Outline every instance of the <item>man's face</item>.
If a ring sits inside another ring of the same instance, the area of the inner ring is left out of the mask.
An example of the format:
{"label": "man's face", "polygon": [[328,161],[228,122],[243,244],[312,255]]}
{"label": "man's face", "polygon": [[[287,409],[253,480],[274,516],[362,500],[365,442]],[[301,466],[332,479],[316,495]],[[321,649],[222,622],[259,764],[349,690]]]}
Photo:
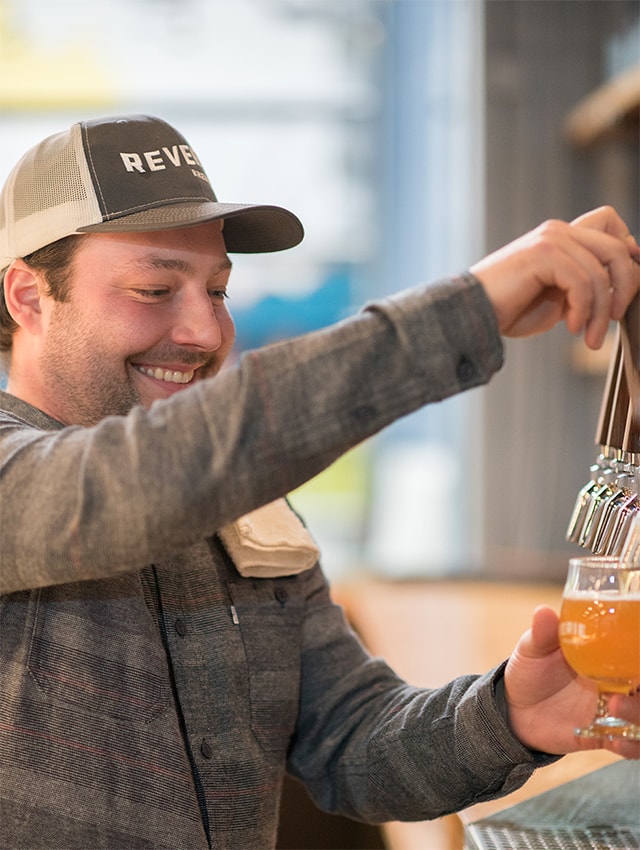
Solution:
{"label": "man's face", "polygon": [[44,330],[38,347],[34,347],[29,401],[65,424],[93,425],[109,414],[126,414],[136,403],[148,408],[156,399],[164,399],[219,371],[234,342],[234,328],[225,301],[231,267],[218,221],[192,227],[151,233],[90,234],[79,247],[72,262],[70,296],[66,303],[43,299]]}

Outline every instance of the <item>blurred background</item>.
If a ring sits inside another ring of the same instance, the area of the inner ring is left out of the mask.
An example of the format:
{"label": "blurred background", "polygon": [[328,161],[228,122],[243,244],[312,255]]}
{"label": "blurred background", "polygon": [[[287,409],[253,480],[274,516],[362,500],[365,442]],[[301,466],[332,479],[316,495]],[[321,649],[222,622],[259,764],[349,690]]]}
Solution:
{"label": "blurred background", "polygon": [[[0,0],[0,180],[29,145],[83,117],[126,112],[156,113],[178,126],[196,150],[221,200],[279,203],[302,217],[307,236],[300,248],[273,256],[235,257],[230,306],[238,326],[238,351],[330,324],[356,311],[364,301],[459,270],[549,217],[571,218],[601,203],[614,203],[637,235],[639,226],[638,124],[640,33],[638,0],[171,0],[55,0]],[[364,573],[385,578],[480,576],[551,579],[563,577],[570,545],[563,539],[573,504],[596,453],[594,436],[608,356],[592,357],[562,327],[542,340],[507,343],[507,364],[491,385],[414,414],[360,447],[291,496],[324,550],[324,565],[331,578],[348,579]]]}
{"label": "blurred background", "polygon": [[[197,151],[221,200],[277,203],[295,210],[306,226],[303,245],[282,254],[234,257],[230,306],[238,327],[237,357],[244,350],[327,325],[353,313],[367,300],[464,269],[480,257],[551,217],[570,219],[599,204],[615,204],[636,235],[640,235],[639,114],[640,94],[640,10],[635,0],[105,0],[0,0],[0,180],[28,146],[84,117],[129,112],[157,113],[178,127]],[[360,446],[291,496],[323,549],[323,563],[352,622],[374,653],[385,654],[403,675],[418,684],[437,684],[458,673],[485,670],[505,656],[527,623],[534,604],[557,599],[569,555],[582,551],[564,539],[577,494],[597,453],[595,433],[611,348],[595,356],[561,327],[541,339],[506,344],[506,365],[488,386],[421,411]],[[460,826],[442,825],[451,842],[434,833],[378,830],[336,818],[320,819],[297,784],[285,785],[278,847],[458,848]]]}

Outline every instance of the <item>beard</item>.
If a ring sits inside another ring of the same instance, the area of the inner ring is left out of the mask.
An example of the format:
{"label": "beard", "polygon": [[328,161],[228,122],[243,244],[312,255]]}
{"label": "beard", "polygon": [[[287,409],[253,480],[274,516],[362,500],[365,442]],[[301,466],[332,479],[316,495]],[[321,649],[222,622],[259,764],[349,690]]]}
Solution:
{"label": "beard", "polygon": [[143,397],[137,383],[140,378],[131,363],[144,362],[159,364],[175,361],[200,367],[198,371],[199,379],[212,376],[219,371],[223,359],[211,354],[207,357],[201,353],[191,352],[165,344],[125,356],[108,349],[109,336],[108,329],[87,327],[86,320],[76,311],[70,302],[58,302],[55,306],[40,357],[41,372],[47,387],[47,393],[54,403],[54,409],[60,412],[57,416],[63,423],[91,427],[108,416],[126,415],[136,404],[148,407],[156,399]]}
{"label": "beard", "polygon": [[93,426],[109,415],[126,415],[134,406],[142,403],[141,397],[125,364],[121,365],[124,373],[116,373],[113,366],[94,346],[89,347],[76,339],[71,341],[69,335],[61,335],[58,330],[51,329],[41,355],[41,367],[48,384],[48,392],[56,401],[56,407],[64,412],[64,424],[75,424],[85,426]]}
{"label": "beard", "polygon": [[109,339],[108,330],[88,328],[86,319],[76,310],[71,302],[57,302],[54,307],[48,331],[40,356],[40,369],[56,411],[61,411],[63,424],[93,426],[108,415],[124,415],[142,401],[132,375],[124,360],[116,361],[114,353],[101,349],[102,340]]}

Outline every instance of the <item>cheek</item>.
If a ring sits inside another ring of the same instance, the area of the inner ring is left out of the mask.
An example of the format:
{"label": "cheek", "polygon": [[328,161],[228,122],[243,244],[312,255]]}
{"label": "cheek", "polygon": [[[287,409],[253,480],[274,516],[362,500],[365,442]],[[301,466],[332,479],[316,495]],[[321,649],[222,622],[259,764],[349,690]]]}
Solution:
{"label": "cheek", "polygon": [[121,351],[126,355],[140,351],[145,351],[156,345],[166,334],[171,322],[171,317],[158,310],[150,310],[148,305],[130,304],[126,310],[114,310],[103,324],[109,338],[112,342],[113,348]]}
{"label": "cheek", "polygon": [[225,353],[226,353],[232,349],[235,339],[235,326],[231,315],[226,307],[216,310],[216,314],[222,338],[222,346],[221,346]]}

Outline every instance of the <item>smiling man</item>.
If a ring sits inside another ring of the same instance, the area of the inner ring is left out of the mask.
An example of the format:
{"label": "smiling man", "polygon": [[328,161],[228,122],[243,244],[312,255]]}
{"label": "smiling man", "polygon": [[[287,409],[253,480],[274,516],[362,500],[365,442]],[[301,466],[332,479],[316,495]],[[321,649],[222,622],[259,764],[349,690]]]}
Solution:
{"label": "smiling man", "polygon": [[[225,302],[231,265],[227,255],[219,221],[161,233],[97,234],[89,238],[76,235],[69,268],[74,290],[62,301],[44,296],[48,286],[45,274],[34,275],[31,265],[21,260],[12,266],[12,298],[24,316],[24,307],[38,292],[38,308],[29,314],[30,334],[17,334],[14,343],[16,368],[9,377],[9,393],[21,382],[17,395],[62,422],[92,426],[109,414],[125,415],[136,403],[149,407],[154,399],[167,398],[187,385],[217,373],[233,346],[234,327]],[[18,365],[29,362],[27,375]]]}
{"label": "smiling man", "polygon": [[[593,347],[601,345],[611,318],[620,318],[640,287],[639,247],[614,209],[600,208],[570,223],[550,221],[475,265],[469,272],[369,305],[358,315],[323,331],[246,354],[237,366],[220,371],[233,345],[234,328],[226,303],[231,264],[227,253],[282,250],[298,244],[304,232],[296,216],[278,207],[218,203],[198,157],[178,131],[153,116],[123,116],[80,123],[36,146],[19,162],[5,185],[0,204],[0,267],[3,271],[0,336],[10,378],[0,401],[0,842],[2,847],[132,850],[136,848],[269,848],[275,845],[280,790],[285,770],[302,781],[320,807],[370,821],[435,817],[517,788],[536,767],[581,746],[572,731],[592,715],[596,693],[567,667],[558,646],[556,614],[541,608],[510,659],[485,675],[463,677],[435,690],[413,688],[363,649],[331,599],[314,541],[282,497],[360,441],[422,405],[484,383],[502,365],[502,336],[541,333],[562,320]],[[617,700],[620,713],[638,719],[638,694]],[[625,756],[640,756],[638,743],[609,743]]]}

